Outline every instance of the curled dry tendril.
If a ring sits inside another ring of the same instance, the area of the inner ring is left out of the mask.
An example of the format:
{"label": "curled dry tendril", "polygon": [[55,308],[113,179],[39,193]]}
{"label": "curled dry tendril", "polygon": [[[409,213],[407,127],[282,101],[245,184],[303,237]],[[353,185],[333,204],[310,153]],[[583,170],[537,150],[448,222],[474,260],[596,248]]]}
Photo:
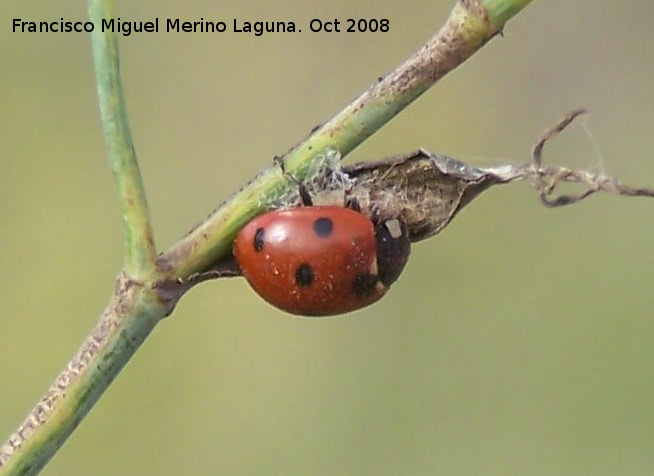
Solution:
{"label": "curled dry tendril", "polygon": [[[654,189],[632,187],[621,183],[616,179],[612,177],[564,167],[543,166],[542,154],[544,146],[549,140],[555,137],[568,127],[575,118],[587,112],[585,109],[578,109],[569,113],[558,122],[543,132],[532,148],[532,162],[524,165],[524,172],[539,193],[542,203],[549,207],[557,207],[576,203],[600,191],[617,195],[654,197]],[[551,198],[558,185],[566,182],[586,185],[586,189],[576,194],[564,194]]]}

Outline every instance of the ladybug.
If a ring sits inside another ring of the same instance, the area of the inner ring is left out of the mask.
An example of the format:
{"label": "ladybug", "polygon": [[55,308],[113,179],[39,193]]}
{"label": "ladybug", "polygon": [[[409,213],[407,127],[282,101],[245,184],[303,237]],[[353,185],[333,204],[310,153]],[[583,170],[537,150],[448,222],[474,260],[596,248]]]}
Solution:
{"label": "ladybug", "polygon": [[398,278],[404,268],[410,253],[410,243],[406,225],[399,219],[374,221],[355,209],[332,205],[313,206],[309,196],[301,190],[300,195],[307,206],[271,211],[252,219],[238,234],[233,247],[234,255],[243,275],[255,291],[270,304],[291,314],[310,316],[329,316],[353,311],[378,301]]}

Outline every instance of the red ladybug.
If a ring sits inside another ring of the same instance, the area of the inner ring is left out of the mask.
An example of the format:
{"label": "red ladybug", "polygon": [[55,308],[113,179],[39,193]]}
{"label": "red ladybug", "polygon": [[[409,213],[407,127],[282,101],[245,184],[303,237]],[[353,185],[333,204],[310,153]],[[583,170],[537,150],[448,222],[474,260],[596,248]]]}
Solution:
{"label": "red ladybug", "polygon": [[406,226],[401,220],[396,219],[375,223],[358,211],[340,206],[308,206],[290,209],[270,211],[252,220],[240,231],[235,240],[233,251],[243,275],[255,291],[270,304],[289,313],[310,316],[327,316],[349,312],[368,305],[380,299],[401,274],[410,254],[410,244]]}

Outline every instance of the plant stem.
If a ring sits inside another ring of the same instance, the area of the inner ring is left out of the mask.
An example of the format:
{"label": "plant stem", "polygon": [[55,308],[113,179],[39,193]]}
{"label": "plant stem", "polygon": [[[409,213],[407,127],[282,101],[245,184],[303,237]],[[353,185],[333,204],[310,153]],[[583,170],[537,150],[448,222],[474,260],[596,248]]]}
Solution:
{"label": "plant stem", "polygon": [[125,239],[124,247],[125,257],[125,271],[131,276],[138,279],[145,278],[154,270],[156,253],[146,197],[129,126],[121,79],[117,38],[111,31],[102,31],[101,24],[103,19],[114,19],[113,0],[89,0],[89,15],[95,26],[91,36],[100,109],[108,157],[116,183],[122,213]]}
{"label": "plant stem", "polygon": [[501,29],[506,22],[534,0],[484,0],[483,5],[486,10],[491,27]]}

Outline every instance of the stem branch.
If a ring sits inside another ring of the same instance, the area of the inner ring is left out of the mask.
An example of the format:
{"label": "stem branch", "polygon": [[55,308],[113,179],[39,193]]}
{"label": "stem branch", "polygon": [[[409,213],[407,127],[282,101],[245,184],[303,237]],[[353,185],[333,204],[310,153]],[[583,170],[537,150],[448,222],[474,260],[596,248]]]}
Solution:
{"label": "stem branch", "polygon": [[128,122],[126,107],[121,80],[117,36],[109,30],[102,31],[102,19],[114,19],[113,0],[89,0],[89,15],[95,26],[91,36],[101,117],[109,161],[111,165],[118,192],[123,220],[125,240],[125,270],[131,277],[144,278],[154,269],[156,253],[146,197]]}

